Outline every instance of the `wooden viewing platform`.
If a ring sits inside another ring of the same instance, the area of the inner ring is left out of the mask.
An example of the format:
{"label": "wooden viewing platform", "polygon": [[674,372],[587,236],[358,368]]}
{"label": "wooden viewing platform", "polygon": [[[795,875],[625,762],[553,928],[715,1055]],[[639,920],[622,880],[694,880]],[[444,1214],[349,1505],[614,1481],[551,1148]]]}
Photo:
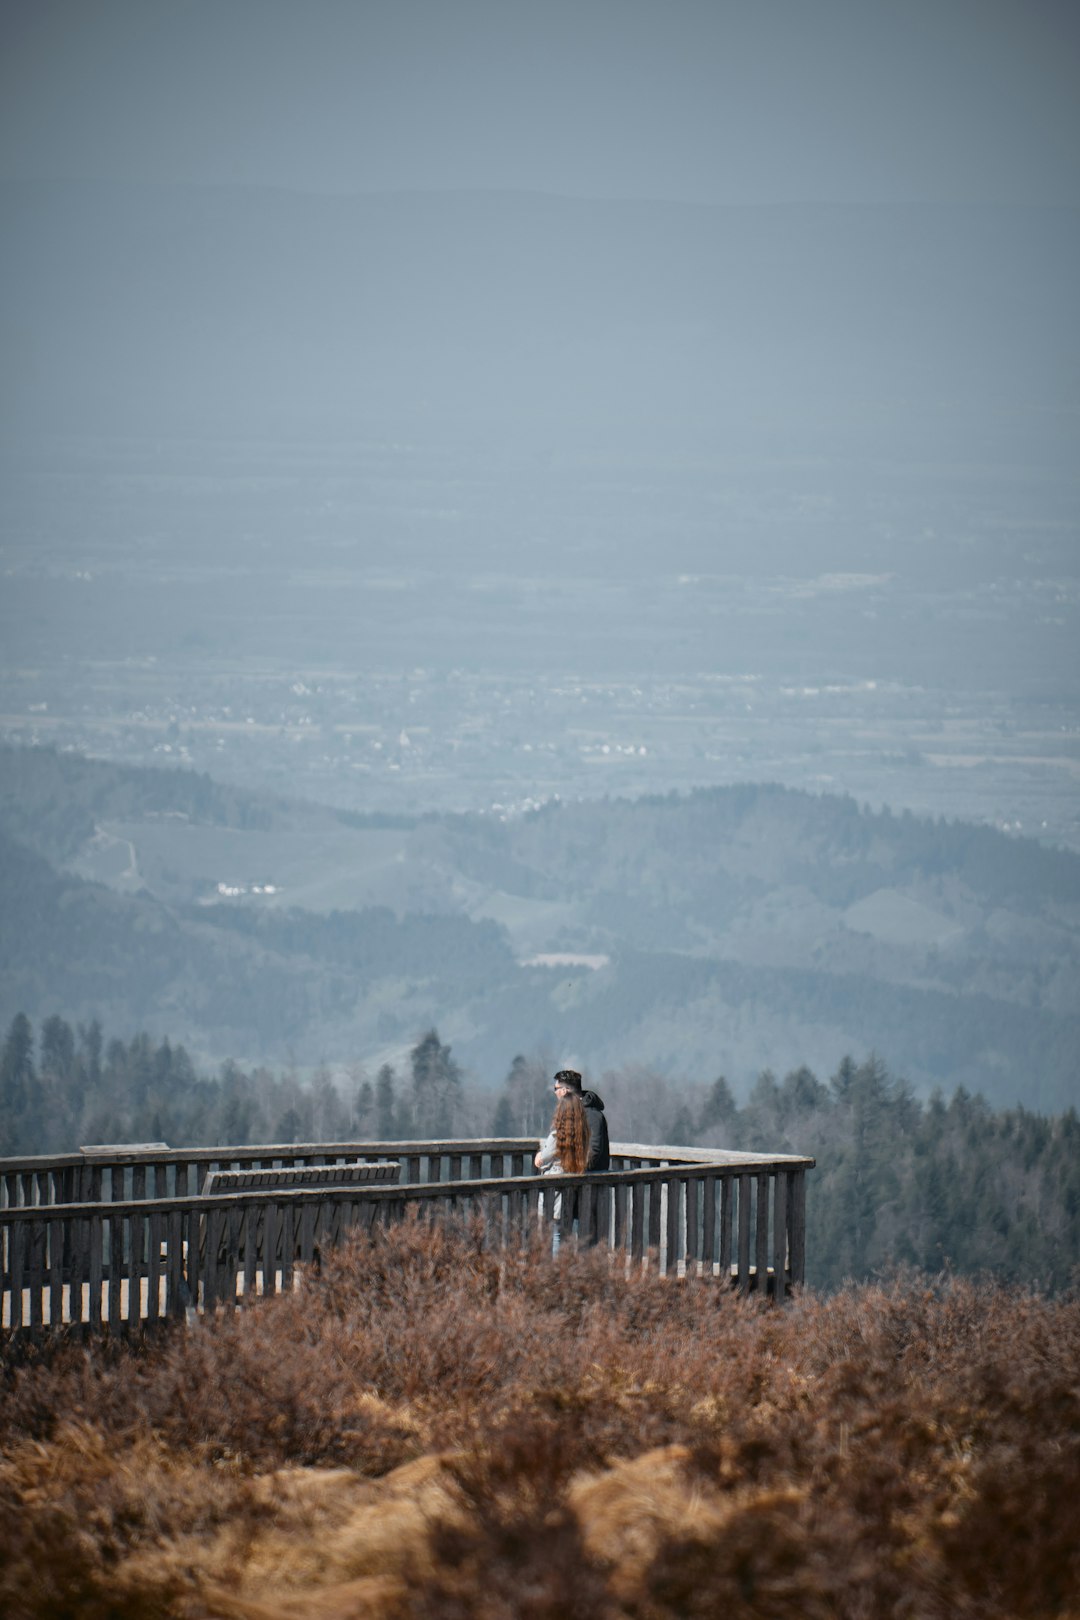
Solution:
{"label": "wooden viewing platform", "polygon": [[176,1149],[158,1143],[86,1149],[59,1157],[0,1159],[0,1278],[3,1340],[61,1325],[76,1334],[138,1331],[147,1323],[238,1304],[294,1287],[298,1267],[311,1266],[352,1226],[368,1229],[401,1220],[406,1210],[480,1215],[490,1243],[506,1244],[553,1220],[554,1192],[563,1192],[559,1227],[583,1243],[599,1244],[668,1276],[713,1276],[745,1294],[765,1287],[778,1301],[803,1280],[805,1267],[805,1176],[813,1158],[614,1143],[608,1172],[544,1178],[533,1169],[534,1138],[336,1143]]}

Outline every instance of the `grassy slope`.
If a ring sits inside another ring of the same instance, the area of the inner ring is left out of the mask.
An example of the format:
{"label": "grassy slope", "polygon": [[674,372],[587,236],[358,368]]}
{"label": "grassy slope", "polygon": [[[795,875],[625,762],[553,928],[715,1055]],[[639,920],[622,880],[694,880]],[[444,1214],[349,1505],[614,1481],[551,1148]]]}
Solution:
{"label": "grassy slope", "polygon": [[1080,1302],[915,1276],[822,1299],[804,1295],[782,1312],[734,1299],[709,1285],[624,1275],[599,1254],[486,1253],[468,1232],[426,1232],[412,1225],[346,1250],[299,1294],[170,1334],[140,1353],[104,1346],[9,1368],[0,1405],[0,1604],[16,1620],[53,1614],[420,1617],[623,1616],[664,1620],[721,1613],[841,1619],[899,1613],[1001,1620],[1074,1613],[1080,1597],[1075,1505],[1080,1484]]}

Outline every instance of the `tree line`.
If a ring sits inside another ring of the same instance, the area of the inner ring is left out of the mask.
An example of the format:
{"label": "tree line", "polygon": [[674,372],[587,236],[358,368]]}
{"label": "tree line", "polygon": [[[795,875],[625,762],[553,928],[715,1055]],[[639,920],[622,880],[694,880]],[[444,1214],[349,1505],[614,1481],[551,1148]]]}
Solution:
{"label": "tree line", "polygon": [[172,1146],[246,1145],[267,1142],[386,1140],[448,1136],[460,1130],[478,1130],[459,1066],[434,1028],[420,1035],[401,1070],[384,1063],[371,1078],[360,1064],[334,1074],[323,1064],[308,1079],[291,1066],[283,1074],[226,1061],[214,1076],[200,1075],[184,1046],[140,1032],[129,1040],[105,1037],[99,1020],[73,1026],[56,1014],[43,1021],[37,1038],[28,1016],[19,1012],[12,1020],[0,1056],[0,1157],[60,1153],[97,1142],[166,1141]]}
{"label": "tree line", "polygon": [[[764,1070],[740,1105],[724,1076],[709,1083],[681,1082],[635,1066],[606,1072],[594,1085],[605,1096],[613,1139],[810,1155],[818,1162],[808,1179],[808,1282],[826,1288],[901,1266],[978,1273],[1059,1290],[1080,1281],[1080,1122],[1074,1108],[1050,1118],[1020,1107],[998,1110],[960,1086],[948,1101],[938,1092],[924,1100],[873,1055],[860,1063],[847,1056],[826,1082],[802,1066],[780,1079]],[[214,1076],[200,1075],[185,1048],[144,1034],[107,1040],[98,1021],[73,1026],[55,1014],[37,1032],[22,1012],[13,1019],[0,1053],[0,1156],[59,1153],[93,1142],[164,1140],[175,1146],[245,1145],[266,1142],[400,1140],[462,1136],[541,1137],[552,1113],[551,1075],[558,1064],[550,1054],[515,1055],[496,1095],[471,1086],[435,1028],[422,1033],[399,1068],[384,1062],[372,1076],[360,1063],[332,1072],[323,1064],[309,1078],[226,1062]]]}

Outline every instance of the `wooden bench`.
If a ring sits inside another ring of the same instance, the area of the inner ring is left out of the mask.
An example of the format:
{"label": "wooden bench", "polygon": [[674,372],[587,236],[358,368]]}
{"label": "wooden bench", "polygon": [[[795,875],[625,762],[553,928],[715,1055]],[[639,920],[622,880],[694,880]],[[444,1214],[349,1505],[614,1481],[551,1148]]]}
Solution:
{"label": "wooden bench", "polygon": [[253,1190],[329,1186],[346,1186],[374,1183],[386,1184],[399,1182],[400,1162],[353,1161],[345,1163],[275,1168],[229,1169],[208,1172],[202,1191],[204,1198],[214,1194]]}
{"label": "wooden bench", "polygon": [[[207,1239],[208,1215],[199,1219],[199,1273],[206,1279],[209,1269],[215,1276],[214,1292],[232,1296],[237,1275],[243,1269],[246,1287],[260,1271],[266,1284],[266,1271],[288,1273],[300,1252],[300,1231],[293,1230],[292,1253],[287,1252],[286,1227],[282,1219],[274,1220],[270,1255],[266,1243],[267,1208],[248,1209],[246,1222],[217,1221],[218,1237],[209,1256]],[[338,1189],[355,1186],[396,1184],[400,1177],[400,1161],[356,1161],[344,1163],[272,1168],[215,1170],[208,1172],[201,1195],[207,1201],[237,1193],[311,1191],[323,1187]],[[344,1215],[344,1207],[336,1203],[332,1212],[338,1228]],[[254,1235],[254,1253],[249,1257],[245,1231]],[[321,1252],[317,1243],[313,1251],[316,1270],[321,1267]]]}

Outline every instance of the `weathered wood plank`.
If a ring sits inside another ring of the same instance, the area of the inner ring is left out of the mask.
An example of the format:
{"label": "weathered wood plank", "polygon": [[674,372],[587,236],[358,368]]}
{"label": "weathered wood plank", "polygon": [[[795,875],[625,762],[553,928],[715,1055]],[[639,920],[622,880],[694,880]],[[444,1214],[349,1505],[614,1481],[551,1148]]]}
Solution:
{"label": "weathered wood plank", "polygon": [[87,1321],[91,1332],[100,1332],[102,1322],[103,1249],[104,1235],[104,1218],[100,1215],[89,1218],[89,1276]]}
{"label": "weathered wood plank", "polygon": [[345,1207],[339,1201],[335,1201],[330,1207],[331,1211],[331,1224],[328,1230],[328,1238],[331,1243],[336,1245],[342,1241],[346,1234]]}
{"label": "weathered wood plank", "polygon": [[30,1240],[30,1226],[25,1223],[8,1227],[9,1241],[8,1272],[10,1295],[10,1308],[9,1325],[13,1331],[23,1326],[23,1295],[26,1271],[26,1250]]}
{"label": "weathered wood plank", "polygon": [[594,1184],[587,1184],[580,1189],[570,1193],[570,1197],[579,1209],[579,1240],[584,1245],[591,1245],[596,1241],[598,1226],[598,1199],[600,1189]]}
{"label": "weathered wood plank", "polygon": [[[143,1244],[143,1224],[141,1220],[131,1220],[128,1226],[129,1262],[128,1276],[130,1280],[129,1284],[137,1304],[140,1294],[140,1284],[144,1269],[145,1259]],[[132,1186],[132,1200],[144,1200],[146,1196],[146,1164],[138,1163],[133,1166],[131,1174]],[[137,1319],[140,1311],[136,1308],[130,1315]]]}
{"label": "weathered wood plank", "polygon": [[536,1235],[541,1223],[541,1217],[540,1213],[542,1190],[542,1178],[537,1177],[523,1189],[526,1206],[526,1222],[523,1236],[529,1241]]}
{"label": "weathered wood plank", "polygon": [[224,1216],[224,1211],[216,1208],[210,1208],[200,1220],[199,1240],[198,1245],[203,1273],[203,1304],[207,1311],[213,1310],[217,1303],[219,1295],[219,1277],[222,1269],[221,1256]]}
{"label": "weathered wood plank", "polygon": [[224,1235],[224,1261],[219,1289],[222,1302],[229,1311],[235,1310],[237,1298],[237,1276],[240,1265],[240,1242],[243,1211],[238,1207],[230,1204],[226,1213],[226,1227]]}
{"label": "weathered wood plank", "polygon": [[713,1276],[716,1259],[716,1207],[717,1179],[712,1176],[707,1176],[702,1184],[702,1221],[701,1248],[702,1268],[705,1275],[709,1277]]}
{"label": "weathered wood plank", "polygon": [[756,1287],[764,1294],[767,1285],[769,1249],[769,1193],[770,1179],[767,1173],[756,1175],[755,1212],[755,1257]]}
{"label": "weathered wood plank", "polygon": [[201,1301],[203,1280],[199,1227],[202,1212],[197,1208],[190,1208],[184,1212],[183,1221],[185,1238],[184,1247],[186,1279],[190,1306],[197,1310]]}
{"label": "weathered wood plank", "polygon": [[307,1203],[301,1208],[299,1228],[299,1251],[301,1260],[306,1264],[313,1259],[316,1245],[316,1224],[321,1216],[324,1206]]}
{"label": "weathered wood plank", "polygon": [[[337,1220],[333,1200],[327,1200],[315,1205],[304,1205],[299,1216],[298,1259],[302,1262],[320,1268],[323,1254],[335,1244]],[[309,1206],[314,1212],[309,1228],[305,1230],[304,1215]]]}
{"label": "weathered wood plank", "polygon": [[506,1237],[508,1244],[519,1242],[527,1227],[527,1200],[523,1189],[511,1189],[507,1195],[506,1218]]}
{"label": "weathered wood plank", "polygon": [[73,1324],[82,1325],[87,1319],[87,1308],[84,1301],[83,1286],[89,1280],[90,1250],[89,1221],[84,1217],[75,1217],[71,1224],[71,1249],[69,1273],[69,1315]]}
{"label": "weathered wood plank", "polygon": [[147,1242],[148,1246],[147,1269],[147,1321],[156,1322],[160,1315],[160,1291],[162,1271],[162,1246],[164,1241],[165,1213],[159,1209],[153,1209],[149,1214],[147,1222],[148,1229]]}
{"label": "weathered wood plank", "polygon": [[720,1185],[720,1224],[718,1265],[720,1275],[726,1284],[730,1284],[731,1276],[733,1208],[735,1183],[731,1176],[723,1176]]}
{"label": "weathered wood plank", "polygon": [[683,1182],[685,1201],[685,1229],[686,1237],[685,1260],[685,1270],[687,1275],[698,1274],[700,1259],[700,1239],[699,1200],[701,1193],[701,1184],[696,1181]]}
{"label": "weathered wood plank", "polygon": [[681,1230],[681,1221],[684,1184],[675,1178],[670,1178],[666,1185],[666,1230],[663,1257],[663,1268],[666,1274],[674,1277],[678,1266]]}
{"label": "weathered wood plank", "polygon": [[740,1293],[747,1294],[750,1288],[750,1255],[751,1177],[748,1173],[738,1177],[738,1248],[737,1267],[738,1289]]}
{"label": "weathered wood plank", "polygon": [[[562,1242],[567,1240],[572,1236],[574,1216],[574,1200],[573,1193],[566,1189],[555,1187],[552,1192],[559,1207],[559,1211],[556,1221]],[[559,1178],[552,1176],[551,1181],[557,1182]]]}
{"label": "weathered wood plank", "polygon": [[29,1319],[31,1330],[36,1333],[40,1332],[44,1320],[43,1305],[46,1243],[45,1220],[41,1218],[33,1222],[30,1227],[27,1278],[29,1290]]}
{"label": "weathered wood plank", "polygon": [[125,1230],[127,1222],[124,1216],[111,1215],[108,1222],[109,1264],[108,1293],[108,1325],[111,1332],[118,1332],[124,1321],[123,1301]]}
{"label": "weathered wood plank", "polygon": [[281,1280],[281,1291],[286,1292],[293,1286],[297,1240],[297,1210],[295,1204],[286,1200],[281,1210],[280,1230]]}
{"label": "weathered wood plank", "polygon": [[258,1286],[257,1279],[259,1262],[258,1249],[258,1232],[260,1212],[257,1206],[248,1205],[241,1211],[241,1241],[243,1257],[243,1296],[245,1304],[250,1303],[256,1295]]}
{"label": "weathered wood plank", "polygon": [[183,1212],[178,1210],[168,1212],[168,1227],[166,1265],[166,1309],[169,1316],[174,1318],[183,1317],[189,1296],[183,1250]]}
{"label": "weathered wood plank", "polygon": [[805,1249],[806,1233],[805,1194],[806,1190],[805,1171],[801,1169],[792,1170],[791,1206],[791,1281],[793,1285],[801,1285],[805,1279]]}
{"label": "weathered wood plank", "polygon": [[266,1203],[263,1224],[262,1264],[263,1280],[263,1294],[268,1297],[277,1293],[277,1261],[279,1237],[279,1210],[277,1202],[272,1199]]}
{"label": "weathered wood plank", "polygon": [[627,1189],[625,1185],[616,1185],[613,1190],[613,1230],[612,1245],[615,1250],[621,1253],[625,1251],[627,1239]]}
{"label": "weathered wood plank", "polygon": [[787,1207],[788,1173],[781,1171],[774,1176],[773,1247],[774,1296],[777,1303],[783,1303],[786,1291],[787,1257]]}
{"label": "weathered wood plank", "polygon": [[630,1188],[631,1206],[631,1261],[641,1261],[644,1254],[645,1208],[647,1197],[647,1186],[641,1182],[634,1182]]}
{"label": "weathered wood plank", "polygon": [[648,1183],[649,1191],[648,1245],[659,1256],[661,1246],[662,1224],[662,1180],[656,1179]]}
{"label": "weathered wood plank", "polygon": [[49,1320],[51,1328],[63,1324],[63,1282],[66,1223],[61,1219],[55,1219],[49,1222],[47,1234],[48,1253],[49,1301]]}
{"label": "weathered wood plank", "polygon": [[594,1242],[608,1248],[611,1244],[612,1204],[612,1189],[608,1186],[595,1182],[590,1184],[596,1200]]}

